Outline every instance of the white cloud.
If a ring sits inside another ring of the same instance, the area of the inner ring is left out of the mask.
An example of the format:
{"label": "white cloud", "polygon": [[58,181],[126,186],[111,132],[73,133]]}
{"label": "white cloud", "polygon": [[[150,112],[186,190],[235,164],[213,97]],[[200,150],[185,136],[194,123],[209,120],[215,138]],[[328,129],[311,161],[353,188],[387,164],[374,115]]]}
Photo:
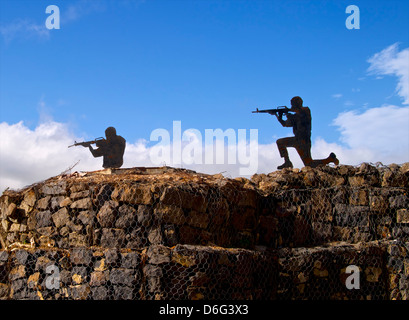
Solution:
{"label": "white cloud", "polygon": [[[102,169],[102,158],[93,158],[87,148],[79,147],[66,148],[75,141],[84,141],[70,132],[68,125],[51,121],[41,124],[32,130],[20,122],[16,124],[0,123],[0,185],[0,193],[7,187],[17,189],[46,179],[61,173],[79,161],[72,171],[90,171]],[[363,162],[401,163],[409,159],[409,128],[403,123],[409,119],[409,108],[399,108],[395,106],[385,106],[385,107],[370,109],[360,114],[352,111],[340,114],[334,121],[334,125],[338,126],[345,146],[335,143],[329,143],[320,137],[313,142],[311,153],[314,159],[326,158],[330,152],[334,152],[340,160],[341,164],[348,164],[357,165]],[[134,143],[127,142],[123,168],[143,166],[159,166],[150,160],[150,152],[156,145],[148,147],[148,141],[140,140]],[[228,150],[225,146],[225,161],[221,164],[186,164],[183,160],[181,165],[175,165],[171,162],[163,165],[185,168],[209,174],[223,173],[227,177],[235,177],[240,176],[240,168],[246,167],[238,162],[234,164],[228,164],[227,157]],[[271,144],[258,144],[258,162],[257,173],[268,173],[276,170],[277,166],[283,163],[274,140]],[[289,155],[295,167],[301,168],[303,165],[295,149],[289,148]],[[207,152],[207,147],[202,147],[203,155]]]}
{"label": "white cloud", "polygon": [[339,93],[337,94],[333,94],[332,97],[336,99],[338,99],[342,97],[343,95]]}
{"label": "white cloud", "polygon": [[409,47],[398,52],[398,44],[396,43],[373,55],[368,61],[370,64],[368,71],[379,76],[384,75],[393,75],[398,77],[397,92],[403,99],[403,104],[409,104]]}
{"label": "white cloud", "polygon": [[72,144],[74,140],[74,136],[69,132],[67,125],[55,122],[49,122],[38,125],[34,130],[30,129],[21,122],[14,124],[9,124],[4,122],[0,124],[0,134],[1,138],[0,143],[0,191],[3,191],[6,187],[15,188],[20,188],[38,181],[40,181],[59,174],[80,160],[81,167],[85,170],[94,170],[98,169],[96,162],[90,161],[89,155],[89,151],[81,147],[67,149],[68,145]]}
{"label": "white cloud", "polygon": [[351,150],[360,151],[365,151],[366,158],[361,158],[361,161],[370,161],[374,162],[379,161],[387,163],[394,162],[398,163],[408,161],[409,157],[409,107],[400,107],[389,105],[376,108],[371,108],[362,113],[355,111],[350,111],[342,113],[334,120],[333,124],[339,128],[341,135],[341,141],[345,143]]}
{"label": "white cloud", "polygon": [[51,31],[46,28],[44,23],[38,24],[32,21],[25,19],[19,19],[7,24],[2,24],[0,27],[0,33],[4,39],[6,43],[8,43],[17,37],[26,38],[24,39],[31,38],[37,38],[43,40],[48,39]]}

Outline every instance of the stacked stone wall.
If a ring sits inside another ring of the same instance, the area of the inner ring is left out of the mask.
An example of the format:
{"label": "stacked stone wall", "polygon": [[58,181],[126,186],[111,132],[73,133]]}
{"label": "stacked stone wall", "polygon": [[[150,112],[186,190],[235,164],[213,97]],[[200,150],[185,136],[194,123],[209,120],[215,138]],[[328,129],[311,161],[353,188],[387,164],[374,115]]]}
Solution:
{"label": "stacked stone wall", "polygon": [[[206,175],[187,170],[168,168],[139,168],[107,170],[58,176],[17,191],[6,190],[0,198],[0,299],[296,299],[407,299],[409,267],[409,196],[409,164],[385,166],[363,164],[358,167],[347,166],[287,170],[254,176],[250,179],[229,179],[219,175]],[[359,266],[361,281],[359,290],[350,290],[345,286],[346,268],[349,264]]]}

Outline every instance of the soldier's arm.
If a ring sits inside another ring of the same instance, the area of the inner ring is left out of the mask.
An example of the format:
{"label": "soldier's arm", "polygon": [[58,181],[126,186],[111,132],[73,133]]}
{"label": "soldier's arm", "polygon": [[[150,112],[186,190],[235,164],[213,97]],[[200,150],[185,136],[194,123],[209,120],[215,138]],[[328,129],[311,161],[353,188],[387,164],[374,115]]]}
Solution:
{"label": "soldier's arm", "polygon": [[90,151],[94,157],[99,157],[103,155],[103,154],[100,148],[96,149],[93,149],[91,145],[90,144],[89,149]]}
{"label": "soldier's arm", "polygon": [[282,114],[278,115],[276,113],[276,116],[278,120],[283,127],[292,127],[293,125],[292,119],[292,115],[290,114],[286,114],[287,118],[288,119],[284,120],[283,121]]}

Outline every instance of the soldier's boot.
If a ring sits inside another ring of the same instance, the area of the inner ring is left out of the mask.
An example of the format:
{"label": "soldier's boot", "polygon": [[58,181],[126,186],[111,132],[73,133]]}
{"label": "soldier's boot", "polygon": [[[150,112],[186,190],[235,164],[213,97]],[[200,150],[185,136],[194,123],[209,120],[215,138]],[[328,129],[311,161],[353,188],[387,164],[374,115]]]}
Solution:
{"label": "soldier's boot", "polygon": [[280,169],[289,168],[293,168],[293,165],[291,161],[290,160],[286,160],[285,163],[277,167],[277,169],[282,170]]}
{"label": "soldier's boot", "polygon": [[335,153],[331,152],[328,158],[331,161],[329,162],[333,162],[336,165],[340,164],[339,163],[339,161],[336,156]]}

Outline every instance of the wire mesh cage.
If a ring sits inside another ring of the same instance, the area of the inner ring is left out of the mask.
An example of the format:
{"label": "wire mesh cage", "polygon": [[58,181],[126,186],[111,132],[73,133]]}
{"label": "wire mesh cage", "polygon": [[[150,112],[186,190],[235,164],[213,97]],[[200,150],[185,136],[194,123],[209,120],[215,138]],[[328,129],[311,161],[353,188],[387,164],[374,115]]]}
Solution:
{"label": "wire mesh cage", "polygon": [[[384,166],[365,163],[359,166],[347,166],[294,169],[286,169],[268,174],[258,174],[249,179],[200,174],[189,170],[169,168],[137,168],[67,174],[49,179],[18,191],[6,190],[0,198],[0,240],[0,299],[77,299],[196,300],[347,299],[407,299],[409,267],[409,229],[408,164]],[[355,276],[355,284],[351,285],[351,275]],[[350,270],[351,265],[356,268],[355,275]]]}

